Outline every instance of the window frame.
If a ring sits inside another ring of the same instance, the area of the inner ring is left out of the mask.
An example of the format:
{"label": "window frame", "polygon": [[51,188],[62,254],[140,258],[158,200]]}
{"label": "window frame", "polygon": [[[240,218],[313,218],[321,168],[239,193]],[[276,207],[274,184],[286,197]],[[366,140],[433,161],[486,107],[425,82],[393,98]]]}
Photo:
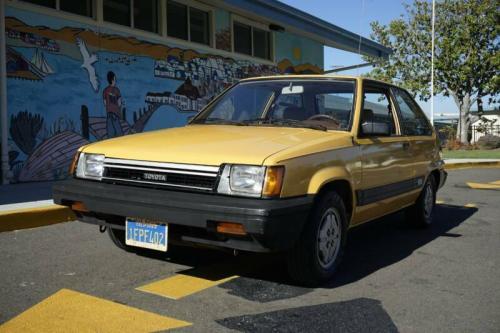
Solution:
{"label": "window frame", "polygon": [[[374,81],[364,80],[361,89],[361,96],[359,96],[361,99],[361,108],[359,111],[358,119],[359,119],[357,131],[357,138],[403,138],[399,121],[399,108],[396,102],[395,97],[392,91],[393,87],[389,85]],[[365,100],[364,95],[366,87],[371,88],[380,89],[386,92],[389,102],[392,106],[392,115],[394,123],[395,129],[395,134],[381,136],[379,135],[367,135],[363,133],[362,128],[361,116],[364,109]]]}
{"label": "window frame", "polygon": [[[410,137],[418,136],[429,137],[433,136],[434,132],[434,129],[428,118],[418,104],[407,90],[399,87],[391,86],[391,93],[394,97],[394,101],[397,109],[398,117],[400,124],[399,124],[401,136]],[[411,102],[409,106],[410,108],[415,114],[424,118],[430,130],[430,135],[418,135],[408,134],[404,133],[404,127],[401,122],[403,121],[402,111],[401,110],[398,102],[396,97],[396,93],[398,91],[402,94],[407,96]]]}
{"label": "window frame", "polygon": [[161,4],[161,0],[157,0],[157,31],[155,32],[135,27],[134,6],[134,1],[142,1],[140,0],[129,0],[130,12],[130,25],[124,25],[117,23],[105,20],[104,17],[104,9],[103,0],[93,0],[99,2],[100,8],[99,7],[100,13],[100,18],[102,23],[106,25],[110,25],[112,28],[121,27],[119,28],[132,29],[133,31],[137,31],[149,34],[157,35],[161,35],[162,31],[162,17],[160,13],[162,7]]}
{"label": "window frame", "polygon": [[[164,23],[165,27],[164,29],[165,33],[164,37],[169,38],[175,41],[180,41],[186,43],[191,43],[202,46],[206,47],[215,48],[214,42],[215,40],[215,35],[214,8],[210,6],[191,1],[170,0],[166,0],[163,11],[165,12],[165,19]],[[170,1],[178,3],[187,7],[187,39],[183,39],[168,35],[168,2]],[[208,26],[210,31],[208,33],[209,39],[209,43],[207,44],[191,41],[191,33],[190,10],[192,8],[209,13],[208,14]]]}
{"label": "window frame", "polygon": [[42,8],[45,10],[56,11],[64,15],[69,15],[74,17],[88,19],[92,20],[96,20],[97,16],[97,9],[98,1],[100,0],[91,0],[91,4],[92,8],[90,16],[77,14],[78,13],[73,13],[68,11],[62,10],[60,6],[60,0],[55,0],[55,8],[42,5],[34,3],[21,0],[17,0],[14,2],[20,3],[24,5],[30,6],[34,6],[37,8]]}
{"label": "window frame", "polygon": [[[92,16],[86,16],[72,13],[55,8],[43,6],[19,0],[7,0],[6,5],[15,8],[62,19],[70,20],[80,24],[93,26],[96,30],[103,29],[108,29],[117,33],[130,34],[138,38],[146,38],[158,43],[175,43],[176,46],[188,49],[195,48],[201,52],[210,52],[216,55],[242,60],[246,60],[258,62],[259,64],[272,65],[276,66],[275,35],[268,27],[268,22],[263,22],[253,19],[246,18],[235,13],[232,8],[215,4],[211,4],[194,0],[178,0],[187,5],[205,11],[209,11],[210,45],[202,44],[168,36],[167,29],[167,2],[164,0],[158,0],[159,7],[158,12],[158,32],[156,33],[132,27],[103,20],[103,0],[92,0]],[[270,59],[255,57],[241,53],[234,52],[234,43],[233,20],[237,20],[244,24],[250,25],[263,30],[270,32],[269,38],[270,48]],[[225,10],[229,13],[231,38],[231,48],[229,51],[217,49],[215,44],[216,30],[215,13],[217,7]],[[130,14],[133,16],[133,9]]]}
{"label": "window frame", "polygon": [[[249,57],[253,59],[257,59],[260,61],[269,61],[275,63],[274,35],[267,25],[263,23],[254,21],[237,15],[231,14],[230,24],[231,38],[231,53],[242,56]],[[252,29],[250,34],[251,38],[251,54],[240,53],[235,50],[235,43],[234,24],[236,23],[248,26]],[[269,52],[269,58],[262,58],[254,55],[254,39],[253,32],[254,28],[265,31],[269,34],[268,42]]]}

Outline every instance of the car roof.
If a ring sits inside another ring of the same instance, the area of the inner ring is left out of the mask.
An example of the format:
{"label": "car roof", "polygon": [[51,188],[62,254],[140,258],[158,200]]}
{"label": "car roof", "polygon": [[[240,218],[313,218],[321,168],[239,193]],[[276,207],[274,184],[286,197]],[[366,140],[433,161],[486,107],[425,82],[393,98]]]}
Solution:
{"label": "car roof", "polygon": [[268,76],[252,77],[241,79],[240,82],[260,81],[271,80],[276,80],[299,79],[342,79],[359,80],[357,79],[368,81],[376,82],[387,85],[395,86],[394,84],[383,81],[361,76],[351,75],[342,75],[320,74],[292,74],[290,75],[278,75]]}

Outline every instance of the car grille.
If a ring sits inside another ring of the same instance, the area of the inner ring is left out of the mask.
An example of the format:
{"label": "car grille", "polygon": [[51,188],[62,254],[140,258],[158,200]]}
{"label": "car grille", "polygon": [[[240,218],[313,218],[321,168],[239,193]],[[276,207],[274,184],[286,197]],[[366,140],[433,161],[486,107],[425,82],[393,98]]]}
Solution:
{"label": "car grille", "polygon": [[135,184],[139,186],[174,187],[188,189],[207,191],[213,191],[215,188],[219,171],[219,167],[215,166],[211,166],[184,164],[166,163],[106,158],[104,162],[104,171],[102,179],[104,182],[123,183]]}

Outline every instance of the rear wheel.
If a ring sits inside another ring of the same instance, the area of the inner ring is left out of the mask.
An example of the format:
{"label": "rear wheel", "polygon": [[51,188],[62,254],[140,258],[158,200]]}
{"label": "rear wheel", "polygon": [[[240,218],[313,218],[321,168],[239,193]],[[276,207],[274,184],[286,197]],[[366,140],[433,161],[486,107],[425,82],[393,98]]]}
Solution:
{"label": "rear wheel", "polygon": [[339,195],[335,192],[329,192],[322,196],[314,208],[300,238],[294,248],[288,253],[287,257],[289,274],[293,280],[303,285],[310,286],[316,286],[331,279],[335,273],[343,255],[346,239],[347,223],[345,208],[343,201]]}
{"label": "rear wheel", "polygon": [[415,204],[406,209],[405,214],[407,219],[411,221],[414,224],[420,227],[427,227],[432,224],[433,216],[434,209],[436,200],[436,190],[437,192],[436,182],[434,176],[430,175],[427,180]]}

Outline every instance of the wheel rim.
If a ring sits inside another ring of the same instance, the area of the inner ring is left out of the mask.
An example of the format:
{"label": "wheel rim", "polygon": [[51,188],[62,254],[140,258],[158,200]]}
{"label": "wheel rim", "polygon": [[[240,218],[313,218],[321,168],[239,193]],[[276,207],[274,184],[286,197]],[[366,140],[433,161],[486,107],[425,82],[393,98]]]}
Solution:
{"label": "wheel rim", "polygon": [[432,187],[430,183],[429,182],[425,189],[424,204],[424,210],[425,218],[428,219],[431,217],[434,204],[434,195]]}
{"label": "wheel rim", "polygon": [[332,266],[334,262],[335,262],[339,252],[341,241],[341,234],[342,230],[341,225],[341,221],[338,212],[333,208],[329,208],[323,215],[317,235],[317,251],[318,261],[321,266],[326,269]]}

